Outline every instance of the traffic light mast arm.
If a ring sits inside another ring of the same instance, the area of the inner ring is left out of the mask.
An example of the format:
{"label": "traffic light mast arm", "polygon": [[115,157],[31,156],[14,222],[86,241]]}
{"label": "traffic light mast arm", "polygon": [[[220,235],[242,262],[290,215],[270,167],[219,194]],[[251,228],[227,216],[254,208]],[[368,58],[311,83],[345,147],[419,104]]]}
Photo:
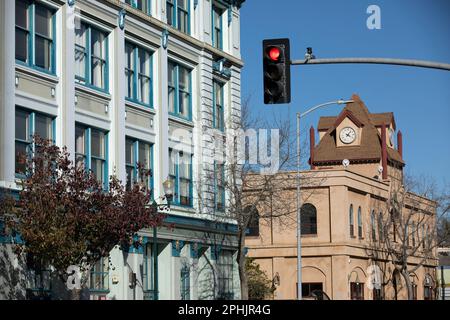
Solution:
{"label": "traffic light mast arm", "polygon": [[450,71],[450,64],[429,61],[417,60],[398,59],[384,58],[331,58],[329,59],[315,59],[295,60],[291,61],[291,65],[301,65],[324,64],[354,64],[352,63],[361,64],[380,64],[399,65],[417,67],[437,69],[445,70]]}

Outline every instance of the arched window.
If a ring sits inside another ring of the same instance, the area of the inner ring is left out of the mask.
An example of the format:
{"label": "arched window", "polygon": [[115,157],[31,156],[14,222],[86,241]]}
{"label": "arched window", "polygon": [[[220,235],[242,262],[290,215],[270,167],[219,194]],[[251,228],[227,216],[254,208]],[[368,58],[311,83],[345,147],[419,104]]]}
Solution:
{"label": "arched window", "polygon": [[422,223],[422,248],[424,251],[425,247],[425,240],[426,242],[425,235],[425,227]]}
{"label": "arched window", "polygon": [[404,239],[406,241],[404,241],[407,247],[409,247],[410,243],[409,239],[409,235],[410,227],[409,229],[409,224],[408,222],[405,226],[405,230]]}
{"label": "arched window", "polygon": [[257,237],[260,235],[259,224],[259,218],[260,218],[258,210],[256,208],[249,207],[245,208],[245,213],[251,216],[249,218],[249,222],[246,235],[248,236]]}
{"label": "arched window", "polygon": [[375,216],[375,212],[376,211],[372,210],[371,215],[371,236],[373,241],[376,241],[376,229]]}
{"label": "arched window", "polygon": [[349,210],[349,221],[350,233],[350,237],[354,237],[354,217],[353,210],[353,206],[351,203]]}
{"label": "arched window", "polygon": [[379,236],[380,241],[383,241],[384,237],[383,227],[384,229],[383,222],[383,215],[381,211],[379,214],[378,222]]}
{"label": "arched window", "polygon": [[316,208],[312,204],[306,203],[301,208],[301,231],[302,235],[316,235],[317,233],[317,212]]}
{"label": "arched window", "polygon": [[362,222],[361,207],[358,207],[358,212],[357,216],[358,222],[358,237],[361,238],[363,237]]}

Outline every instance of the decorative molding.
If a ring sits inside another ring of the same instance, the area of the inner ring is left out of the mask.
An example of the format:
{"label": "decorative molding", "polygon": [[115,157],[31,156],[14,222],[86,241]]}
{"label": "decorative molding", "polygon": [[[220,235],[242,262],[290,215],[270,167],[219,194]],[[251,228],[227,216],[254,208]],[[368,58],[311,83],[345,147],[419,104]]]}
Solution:
{"label": "decorative molding", "polygon": [[180,257],[181,251],[183,248],[185,244],[185,242],[181,240],[173,240],[172,243],[172,256],[175,257]]}
{"label": "decorative molding", "polygon": [[121,30],[123,30],[125,26],[126,12],[126,10],[125,9],[121,9],[119,12],[118,19],[118,25]]}
{"label": "decorative molding", "polygon": [[162,39],[162,43],[161,43],[163,48],[166,50],[168,46],[169,32],[167,29],[164,29],[162,32],[162,36],[161,34]]}
{"label": "decorative molding", "polygon": [[223,76],[229,78],[231,77],[231,72],[230,68],[226,68],[225,65],[225,64],[227,61],[226,57],[221,59],[215,62],[213,62],[213,70],[220,73]]}

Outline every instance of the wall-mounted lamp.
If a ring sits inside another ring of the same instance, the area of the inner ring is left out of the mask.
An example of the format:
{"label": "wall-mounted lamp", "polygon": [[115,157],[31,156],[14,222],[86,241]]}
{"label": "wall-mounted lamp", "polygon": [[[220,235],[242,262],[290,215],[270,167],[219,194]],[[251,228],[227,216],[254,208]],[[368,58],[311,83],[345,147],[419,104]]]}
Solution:
{"label": "wall-mounted lamp", "polygon": [[126,10],[125,9],[121,9],[119,12],[119,19],[118,21],[119,27],[122,31],[124,29],[125,25]]}

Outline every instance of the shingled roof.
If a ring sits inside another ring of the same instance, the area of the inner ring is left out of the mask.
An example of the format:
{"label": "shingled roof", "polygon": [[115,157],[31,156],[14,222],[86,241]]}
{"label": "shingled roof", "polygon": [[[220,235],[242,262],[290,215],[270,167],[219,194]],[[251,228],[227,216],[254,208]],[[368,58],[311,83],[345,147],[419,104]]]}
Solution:
{"label": "shingled roof", "polygon": [[[391,122],[395,128],[395,123],[393,113],[387,113],[371,114],[363,102],[357,95],[352,95],[354,102],[347,104],[338,117],[321,117],[319,121],[318,131],[327,131],[314,150],[313,165],[317,165],[341,163],[345,158],[355,162],[378,162],[381,158],[381,136],[376,128],[384,124],[388,126]],[[356,118],[362,125],[362,137],[360,145],[356,146],[340,147],[336,147],[336,126],[339,124],[335,122],[344,114],[350,114],[352,118]],[[387,147],[388,162],[394,162],[403,166],[405,164],[401,156],[397,150]]]}

